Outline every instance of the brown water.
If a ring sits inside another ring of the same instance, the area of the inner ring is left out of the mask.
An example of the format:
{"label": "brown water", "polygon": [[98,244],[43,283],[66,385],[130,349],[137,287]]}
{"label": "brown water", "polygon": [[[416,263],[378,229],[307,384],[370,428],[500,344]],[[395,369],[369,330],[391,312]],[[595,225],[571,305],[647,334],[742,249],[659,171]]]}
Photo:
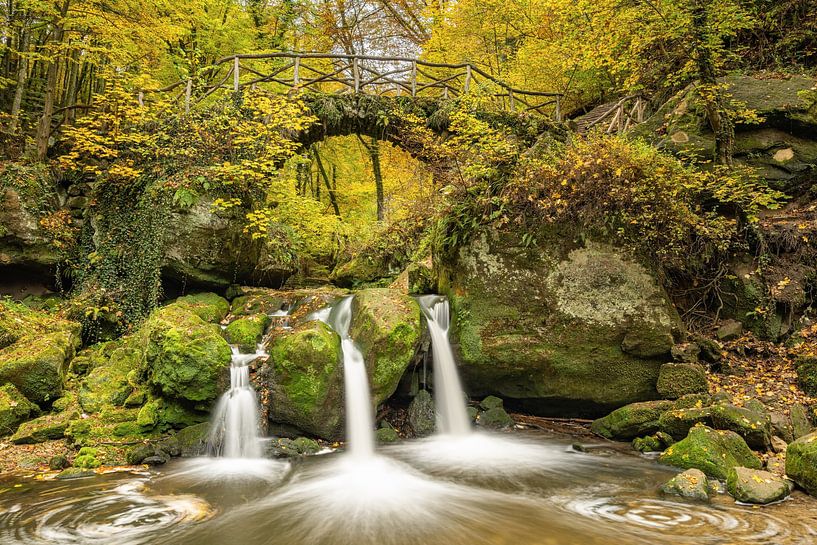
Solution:
{"label": "brown water", "polygon": [[647,459],[616,452],[574,453],[565,441],[539,436],[521,440],[473,433],[471,438],[407,443],[387,449],[361,463],[339,453],[315,456],[293,463],[244,460],[179,460],[145,474],[117,474],[63,482],[47,482],[0,480],[0,544],[22,544],[313,545],[604,545],[703,544],[810,545],[817,542],[817,502],[799,492],[780,504],[760,508],[737,505],[726,495],[720,495],[709,505],[662,497],[656,488],[675,473]]}

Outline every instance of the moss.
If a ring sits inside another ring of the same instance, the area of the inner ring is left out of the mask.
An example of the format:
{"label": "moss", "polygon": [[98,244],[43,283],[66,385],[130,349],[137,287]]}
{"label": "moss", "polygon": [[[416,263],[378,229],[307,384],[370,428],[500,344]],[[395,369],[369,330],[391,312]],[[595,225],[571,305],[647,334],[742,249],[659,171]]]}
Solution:
{"label": "moss", "polygon": [[30,335],[20,339],[15,343],[0,351],[0,384],[11,383],[30,400],[39,404],[46,404],[59,397],[63,389],[63,381],[67,368],[67,363],[73,356],[80,343],[78,329],[71,328],[34,336]]}
{"label": "moss", "polygon": [[501,407],[494,407],[479,413],[477,420],[477,424],[486,428],[501,429],[511,428],[514,424],[514,421],[506,411]]}
{"label": "moss", "polygon": [[380,404],[392,395],[406,369],[413,359],[420,337],[421,328],[419,307],[414,299],[395,290],[384,288],[375,288],[360,291],[355,294],[350,334],[360,348],[370,373],[372,396],[375,404]]}
{"label": "moss", "polygon": [[231,349],[222,336],[218,326],[206,323],[197,315],[191,312],[183,305],[171,305],[153,312],[142,327],[139,333],[146,348],[142,363],[141,372],[155,389],[165,397],[181,399],[197,402],[210,402],[218,396],[217,385],[219,377],[231,360]]}
{"label": "moss", "polygon": [[58,330],[78,330],[79,324],[63,320],[45,312],[36,311],[23,304],[7,299],[0,298],[0,349],[5,348],[25,336],[35,336]]}
{"label": "moss", "polygon": [[204,321],[216,323],[224,319],[230,310],[230,303],[225,299],[213,293],[198,293],[200,294],[189,295],[178,298],[171,303],[174,306],[186,308]]}
{"label": "moss", "polygon": [[245,316],[257,314],[270,314],[281,309],[286,301],[280,292],[272,290],[267,290],[253,289],[253,290],[232,300],[230,312],[236,316]]}
{"label": "moss", "polygon": [[694,363],[668,363],[661,366],[656,388],[660,395],[668,399],[676,399],[688,394],[706,393],[708,390],[708,384],[705,369],[701,365]]}
{"label": "moss", "polygon": [[790,478],[811,495],[817,496],[817,432],[813,432],[796,440],[788,446],[786,453],[786,475]]}
{"label": "moss", "polygon": [[699,425],[692,428],[686,438],[670,447],[659,456],[659,461],[666,464],[685,469],[698,469],[712,477],[723,480],[727,478],[729,469],[738,466],[760,469],[762,465],[761,461],[749,448],[741,437],[734,432],[722,430],[715,430],[706,426]]}
{"label": "moss", "polygon": [[133,392],[134,388],[128,380],[129,374],[140,366],[143,355],[142,351],[132,346],[123,346],[112,351],[108,359],[98,362],[93,369],[81,383],[79,394],[79,402],[85,411],[91,413],[98,412],[106,405],[122,406]]}
{"label": "moss", "polygon": [[399,441],[400,437],[396,430],[392,428],[380,428],[375,431],[375,436],[378,443],[393,443]]}
{"label": "moss", "polygon": [[698,424],[712,425],[712,410],[708,407],[697,408],[693,407],[670,410],[662,414],[659,418],[658,423],[660,430],[677,440],[683,439],[688,433],[691,428]]}
{"label": "moss", "polygon": [[269,326],[271,319],[265,314],[256,314],[246,317],[237,319],[231,322],[227,327],[224,332],[225,337],[230,344],[237,345],[241,351],[247,353],[254,352],[257,345],[261,340],[267,327]]}
{"label": "moss", "polygon": [[798,383],[805,393],[811,396],[817,396],[817,356],[801,356],[795,360],[794,364],[797,374],[797,379]]}
{"label": "moss", "polygon": [[271,421],[291,424],[305,431],[323,437],[337,437],[341,431],[342,424],[340,407],[342,403],[342,370],[340,366],[340,337],[322,322],[312,321],[297,326],[290,332],[275,339],[269,351],[275,370],[269,408]]}
{"label": "moss", "polygon": [[712,422],[716,428],[729,430],[733,431],[742,437],[751,448],[766,449],[771,443],[771,422],[764,414],[760,414],[750,409],[729,404],[720,404],[712,407]]}
{"label": "moss", "polygon": [[78,417],[77,413],[62,412],[43,416],[22,424],[17,431],[11,438],[11,442],[17,444],[28,444],[41,443],[50,440],[63,438],[70,421]]}
{"label": "moss", "polygon": [[0,436],[11,434],[18,428],[19,424],[31,417],[39,414],[39,408],[27,399],[10,383],[0,387]]}
{"label": "moss", "polygon": [[704,501],[708,500],[710,491],[706,475],[698,469],[690,469],[677,475],[661,486],[660,490],[665,494],[674,495]]}
{"label": "moss", "polygon": [[92,469],[96,468],[102,465],[101,461],[97,460],[98,449],[89,447],[82,447],[73,462],[73,467],[77,468]]}
{"label": "moss", "polygon": [[671,401],[648,401],[630,404],[615,410],[606,416],[594,421],[591,426],[591,430],[595,433],[609,439],[624,440],[631,440],[636,437],[651,434],[659,430],[659,419],[662,414],[674,407]]}
{"label": "moss", "polygon": [[201,423],[185,427],[176,433],[175,438],[179,447],[182,456],[197,456],[205,453],[210,428],[208,422]]}
{"label": "moss", "polygon": [[730,468],[727,480],[727,490],[737,501],[754,504],[766,504],[781,500],[790,494],[793,488],[791,482],[781,477],[768,472],[741,467]]}

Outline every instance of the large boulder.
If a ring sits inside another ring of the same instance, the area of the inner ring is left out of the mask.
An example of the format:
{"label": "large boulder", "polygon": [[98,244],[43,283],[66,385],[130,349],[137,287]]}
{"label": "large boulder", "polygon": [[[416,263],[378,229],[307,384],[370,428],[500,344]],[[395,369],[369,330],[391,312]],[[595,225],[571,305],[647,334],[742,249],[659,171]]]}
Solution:
{"label": "large boulder", "polygon": [[0,436],[7,435],[15,431],[21,423],[33,416],[39,414],[39,408],[27,399],[11,384],[0,386]]}
{"label": "large boulder", "polygon": [[326,324],[316,319],[299,325],[275,338],[269,348],[271,366],[267,367],[268,375],[264,385],[270,394],[262,397],[267,399],[269,421],[294,425],[304,431],[321,437],[334,439],[342,437],[343,419],[343,374],[341,356],[340,337]]}
{"label": "large boulder", "polygon": [[129,379],[129,375],[139,368],[143,356],[143,352],[137,348],[122,342],[115,342],[119,346],[113,349],[108,358],[100,361],[81,382],[78,396],[80,405],[85,412],[92,413],[99,412],[108,406],[123,406],[134,390],[134,386]]}
{"label": "large boulder", "polygon": [[174,228],[166,249],[163,270],[165,276],[184,282],[188,285],[223,287],[236,283],[280,288],[295,271],[297,261],[285,236],[272,242],[264,239],[254,240],[243,231],[244,222],[239,210],[223,212],[213,211],[213,198],[203,197],[190,207],[173,209],[170,221]]}
{"label": "large boulder", "polygon": [[269,316],[265,314],[255,314],[248,316],[239,318],[231,322],[226,328],[224,332],[225,337],[229,343],[237,346],[243,352],[248,353],[255,352],[257,344],[261,341],[265,331],[271,320]]}
{"label": "large boulder", "polygon": [[588,242],[581,245],[562,233],[545,230],[537,235],[539,245],[533,249],[522,244],[517,233],[486,231],[475,234],[469,243],[440,263],[440,287],[452,303],[452,340],[456,347],[465,384],[471,395],[497,394],[506,399],[515,399],[532,412],[589,415],[594,416],[627,403],[658,398],[656,387],[660,365],[669,358],[669,352],[682,331],[680,319],[654,275],[625,252],[606,244]]}
{"label": "large boulder", "polygon": [[354,297],[350,335],[358,344],[370,373],[370,385],[375,404],[382,403],[394,393],[401,378],[414,357],[421,336],[421,313],[417,302],[412,298],[396,290],[384,288],[357,291]]}
{"label": "large boulder", "polygon": [[708,383],[705,370],[702,365],[695,363],[668,363],[661,366],[657,383],[657,391],[663,398],[672,399],[676,399],[688,394],[704,393],[708,391]]}
{"label": "large boulder", "polygon": [[659,456],[659,461],[663,463],[684,469],[699,469],[711,477],[726,480],[731,468],[741,466],[759,470],[762,466],[761,461],[749,448],[741,437],[734,432],[723,430],[715,430],[703,425],[698,425],[691,429],[687,437],[671,446]]}
{"label": "large boulder", "polygon": [[786,475],[811,495],[817,495],[817,432],[813,432],[800,438],[788,445],[786,452]]}
{"label": "large boulder", "polygon": [[739,407],[729,404],[719,404],[712,407],[712,421],[715,428],[735,431],[742,437],[750,447],[758,449],[767,449],[771,443],[771,423],[766,415],[745,407]]}
{"label": "large boulder", "polygon": [[591,426],[591,431],[608,439],[627,441],[637,437],[654,433],[660,429],[660,419],[663,413],[673,408],[673,403],[669,401],[648,401],[630,404],[615,410],[609,414],[594,421]]}

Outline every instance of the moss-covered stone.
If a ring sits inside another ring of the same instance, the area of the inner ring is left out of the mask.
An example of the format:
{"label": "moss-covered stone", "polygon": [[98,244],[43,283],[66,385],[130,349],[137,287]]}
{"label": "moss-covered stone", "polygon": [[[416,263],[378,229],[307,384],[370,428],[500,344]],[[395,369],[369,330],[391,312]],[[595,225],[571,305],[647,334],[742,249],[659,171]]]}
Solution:
{"label": "moss-covered stone", "polygon": [[477,420],[477,424],[486,428],[499,429],[505,429],[513,427],[514,422],[511,416],[501,407],[495,407],[479,413]]}
{"label": "moss-covered stone", "polygon": [[199,456],[206,452],[208,436],[210,427],[207,421],[202,423],[186,427],[180,430],[176,433],[175,438],[179,447],[181,456]]}
{"label": "moss-covered stone", "polygon": [[751,448],[764,449],[770,445],[771,433],[771,424],[767,417],[749,409],[728,404],[721,404],[712,407],[712,421],[715,428],[734,431],[742,437]]}
{"label": "moss-covered stone", "polygon": [[66,456],[61,454],[52,456],[49,460],[49,469],[54,470],[60,470],[64,469],[70,465],[70,464]]}
{"label": "moss-covered stone", "polygon": [[388,427],[381,427],[375,431],[375,436],[378,443],[393,443],[399,441],[400,437],[396,430],[392,428]]}
{"label": "moss-covered stone", "polygon": [[797,374],[798,383],[804,392],[812,396],[817,396],[817,356],[804,356],[795,360],[795,367]]}
{"label": "moss-covered stone", "polygon": [[18,428],[21,423],[30,418],[39,414],[39,408],[22,395],[13,384],[7,384],[0,387],[0,436],[11,434]]}
{"label": "moss-covered stone", "polygon": [[78,418],[78,413],[63,412],[43,416],[22,424],[11,438],[11,442],[17,444],[28,444],[41,443],[50,440],[63,438],[71,420]]}
{"label": "moss-covered stone", "polygon": [[706,475],[702,471],[693,468],[685,471],[677,475],[661,486],[660,489],[664,494],[681,496],[682,497],[702,501],[708,501],[709,497],[710,489]]}
{"label": "moss-covered stone", "polygon": [[82,447],[74,460],[72,465],[76,468],[93,469],[101,466],[102,462],[97,459],[98,450],[90,447]]}
{"label": "moss-covered stone", "polygon": [[26,336],[35,336],[57,330],[77,328],[78,324],[65,321],[45,312],[39,312],[23,304],[7,299],[0,298],[0,349],[5,348]]}
{"label": "moss-covered stone", "polygon": [[579,244],[572,235],[555,227],[536,232],[537,246],[530,249],[520,245],[518,233],[486,231],[475,234],[466,245],[447,255],[438,265],[440,289],[448,297],[452,307],[451,339],[459,354],[463,379],[470,395],[498,394],[507,399],[519,399],[530,411],[591,416],[631,402],[657,399],[656,384],[660,365],[684,327],[655,276],[624,251],[605,244],[590,242]]}
{"label": "moss-covered stone", "polygon": [[687,436],[689,430],[697,424],[712,425],[712,413],[710,407],[703,407],[699,408],[693,407],[684,409],[673,409],[665,412],[658,418],[658,424],[661,431],[669,435],[675,439],[680,440]]}
{"label": "moss-covered stone", "polygon": [[254,352],[258,343],[260,342],[266,329],[270,323],[270,317],[265,314],[255,314],[232,321],[226,328],[224,332],[225,337],[230,344],[237,345],[240,351],[247,353]]}
{"label": "moss-covered stone", "polygon": [[252,290],[232,299],[230,311],[234,316],[248,316],[258,314],[270,314],[280,310],[288,300],[281,294],[283,293],[273,290],[250,289]]}
{"label": "moss-covered stone", "polygon": [[[419,437],[427,436],[434,433],[436,425],[434,400],[427,390],[420,390],[410,403],[408,411],[408,417],[409,423],[415,435]],[[476,417],[476,409],[474,408],[475,415]]]}
{"label": "moss-covered stone", "polygon": [[421,333],[420,310],[416,300],[395,290],[383,288],[360,290],[354,297],[350,335],[359,346],[369,371],[373,402],[377,405],[389,398],[395,391],[400,380],[415,354]]}
{"label": "moss-covered stone", "polygon": [[330,275],[330,279],[335,285],[346,288],[351,288],[391,276],[392,274],[384,264],[377,260],[369,256],[361,255],[339,264],[334,268]]}
{"label": "moss-covered stone", "polygon": [[273,375],[270,380],[269,419],[274,422],[291,424],[306,432],[325,438],[340,438],[343,426],[342,413],[343,394],[340,337],[323,322],[311,321],[300,325],[275,339],[269,349],[270,359],[273,363]]}
{"label": "moss-covered stone", "polygon": [[672,401],[649,401],[630,404],[615,410],[606,416],[594,421],[591,426],[591,430],[595,433],[609,439],[630,441],[636,437],[652,434],[659,430],[659,418],[664,412],[673,408]]}
{"label": "moss-covered stone", "polygon": [[79,391],[79,402],[84,411],[91,413],[98,412],[108,405],[123,406],[135,389],[129,382],[129,374],[133,371],[138,369],[142,361],[143,353],[140,349],[130,346],[123,346],[113,350],[107,360],[103,360],[97,363],[93,369],[82,381]]}
{"label": "moss-covered stone", "polygon": [[817,432],[813,432],[800,438],[789,444],[786,453],[786,466],[785,464],[786,475],[811,495],[817,496]]}
{"label": "moss-covered stone", "polygon": [[762,465],[761,461],[751,450],[740,436],[732,431],[722,430],[715,430],[706,426],[698,425],[691,429],[687,437],[671,446],[660,455],[659,460],[663,463],[684,469],[698,469],[712,477],[723,480],[727,478],[729,469],[738,466],[760,469]]}
{"label": "moss-covered stone", "polygon": [[666,448],[674,444],[675,440],[668,434],[662,432],[658,432],[655,434],[643,437],[638,437],[633,440],[632,445],[635,450],[643,453],[663,451]]}
{"label": "moss-covered stone", "polygon": [[793,404],[790,409],[790,414],[793,438],[797,439],[812,432],[813,427],[808,415],[807,411],[803,405],[799,404]]}
{"label": "moss-covered stone", "polygon": [[676,399],[688,394],[704,393],[708,391],[708,384],[705,369],[701,365],[694,363],[668,363],[661,366],[656,388],[660,395],[668,399]]}
{"label": "moss-covered stone", "polygon": [[68,480],[92,477],[96,477],[96,472],[90,469],[70,467],[64,470],[55,476],[55,479],[60,480]]}
{"label": "moss-covered stone", "polygon": [[180,297],[173,301],[172,305],[185,308],[206,322],[217,323],[224,319],[226,315],[230,312],[230,303],[225,299],[213,293],[199,293]]}
{"label": "moss-covered stone", "polygon": [[758,504],[766,504],[782,500],[792,492],[793,488],[791,481],[766,471],[741,467],[730,468],[727,480],[727,492],[739,502]]}
{"label": "moss-covered stone", "polygon": [[497,408],[504,408],[504,401],[500,398],[496,396],[487,396],[481,400],[479,404],[481,409],[486,410]]}
{"label": "moss-covered stone", "polygon": [[231,350],[217,325],[207,323],[183,305],[173,304],[153,312],[142,326],[139,334],[146,349],[142,360],[141,373],[162,396],[197,402],[209,402],[215,399],[219,393],[217,385],[220,376],[231,360]]}
{"label": "moss-covered stone", "polygon": [[73,356],[80,344],[79,327],[77,326],[38,335],[29,335],[19,339],[13,344],[0,351],[0,384],[12,383],[17,389],[31,401],[40,404],[48,404],[61,395],[68,362]]}

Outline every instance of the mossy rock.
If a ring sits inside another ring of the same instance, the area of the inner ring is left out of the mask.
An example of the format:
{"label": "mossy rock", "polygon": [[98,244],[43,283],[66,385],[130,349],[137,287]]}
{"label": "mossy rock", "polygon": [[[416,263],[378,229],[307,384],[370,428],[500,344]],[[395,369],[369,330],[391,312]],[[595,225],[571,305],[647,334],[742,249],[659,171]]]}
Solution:
{"label": "mossy rock", "polygon": [[0,298],[0,349],[7,347],[24,337],[41,335],[45,333],[68,330],[78,332],[80,325],[76,323],[58,318],[51,314],[33,309],[24,304],[7,299]]}
{"label": "mossy rock", "polygon": [[727,404],[712,406],[712,421],[715,428],[734,431],[742,437],[750,447],[758,449],[766,449],[771,443],[771,424],[767,416],[756,412],[750,409]]}
{"label": "mossy rock", "polygon": [[188,309],[186,305],[173,304],[157,310],[151,314],[140,329],[139,334],[146,349],[140,372],[161,396],[194,402],[211,402],[219,395],[218,386],[219,378],[231,362],[231,351],[218,326],[206,322]]}
{"label": "mossy rock", "polygon": [[271,319],[265,314],[256,314],[246,317],[237,319],[231,322],[226,328],[224,332],[225,337],[230,344],[237,345],[240,351],[244,353],[248,353],[255,352],[257,345],[261,340],[267,327],[269,326]]}
{"label": "mossy rock", "polygon": [[180,430],[176,433],[175,438],[179,446],[181,456],[185,457],[202,455],[206,452],[210,426],[207,421],[202,423],[188,426]]}
{"label": "mossy rock", "polygon": [[98,450],[90,447],[82,447],[72,463],[74,468],[93,469],[101,466],[102,462],[97,459]]}
{"label": "mossy rock", "polygon": [[384,278],[389,277],[391,274],[387,267],[382,263],[368,256],[361,255],[339,264],[333,269],[330,275],[330,279],[335,285],[345,288],[350,288],[375,281]]}
{"label": "mossy rock", "polygon": [[11,434],[18,428],[20,424],[30,418],[39,414],[39,407],[30,401],[18,391],[14,385],[10,384],[0,386],[0,436]]}
{"label": "mossy rock", "polygon": [[79,402],[85,412],[91,413],[100,412],[106,405],[123,406],[135,389],[130,383],[128,377],[131,372],[139,368],[144,354],[140,349],[129,346],[123,346],[112,351],[108,359],[98,362],[90,373],[82,380],[79,392]]}
{"label": "mossy rock", "polygon": [[451,341],[458,353],[465,388],[471,396],[494,394],[506,399],[517,399],[525,409],[535,413],[583,416],[596,416],[629,403],[657,399],[658,370],[684,329],[679,317],[654,274],[624,250],[593,241],[578,242],[579,238],[557,225],[535,233],[537,245],[528,249],[519,244],[519,233],[487,230],[475,233],[465,245],[448,252],[437,263],[440,291],[449,298],[452,310]]}
{"label": "mossy rock", "polygon": [[615,410],[606,416],[594,421],[590,427],[593,432],[608,439],[628,441],[640,436],[652,434],[659,430],[659,418],[665,412],[673,408],[673,403],[669,401],[649,401],[630,404]]}
{"label": "mossy rock", "polygon": [[231,303],[230,312],[235,316],[248,316],[258,314],[269,314],[281,310],[287,300],[282,293],[272,290],[262,290],[254,289],[249,292],[234,298]]}
{"label": "mossy rock", "polygon": [[817,396],[817,356],[803,356],[796,359],[794,363],[797,374],[798,383],[805,393],[811,396]]}
{"label": "mossy rock", "polygon": [[668,495],[674,495],[700,501],[709,501],[710,488],[708,480],[706,476],[702,471],[693,468],[678,474],[660,487],[661,492]]}
{"label": "mossy rock", "polygon": [[30,444],[41,443],[49,440],[60,439],[65,436],[65,432],[71,420],[78,418],[78,413],[61,412],[61,413],[45,415],[20,425],[17,431],[10,439],[13,444]]}
{"label": "mossy rock", "polygon": [[790,410],[790,414],[793,438],[797,439],[811,433],[813,426],[809,418],[808,413],[805,407],[799,403],[791,406]]}
{"label": "mossy rock", "polygon": [[675,440],[669,435],[663,432],[656,432],[658,433],[648,436],[635,438],[632,443],[634,450],[644,453],[651,452],[657,452],[661,451],[675,443]]}
{"label": "mossy rock", "polygon": [[762,462],[751,450],[740,436],[732,431],[722,430],[715,430],[707,426],[699,425],[692,428],[687,437],[671,446],[660,455],[659,461],[666,464],[684,469],[699,469],[711,477],[723,480],[727,479],[729,470],[734,467],[741,466],[756,469],[762,468]]}
{"label": "mossy rock", "polygon": [[375,435],[376,441],[379,443],[393,443],[399,441],[400,438],[398,432],[392,428],[380,428],[376,430]]}
{"label": "mossy rock", "polygon": [[697,408],[693,407],[691,408],[673,409],[665,412],[659,418],[658,423],[660,430],[677,440],[685,438],[691,428],[698,424],[702,424],[712,426],[712,410],[708,407]]}
{"label": "mossy rock", "polygon": [[420,390],[410,403],[408,410],[408,417],[409,423],[415,435],[419,437],[429,436],[434,433],[436,427],[435,408],[434,401],[430,393],[426,390]]}
{"label": "mossy rock", "polygon": [[659,394],[663,397],[669,399],[676,399],[688,394],[704,393],[708,391],[708,383],[704,367],[695,363],[668,363],[661,366],[656,388]]}
{"label": "mossy rock", "polygon": [[224,319],[230,311],[230,303],[224,298],[213,293],[208,292],[184,296],[178,298],[171,303],[173,305],[186,308],[206,322],[217,323]]}
{"label": "mossy rock", "polygon": [[755,504],[767,504],[782,500],[792,492],[793,486],[791,481],[766,471],[741,467],[730,468],[727,480],[727,490],[731,496],[740,502]]}
{"label": "mossy rock", "polygon": [[500,398],[496,396],[487,396],[481,400],[479,404],[481,409],[486,410],[497,408],[504,408],[504,401]]}
{"label": "mossy rock", "polygon": [[207,420],[207,414],[189,407],[175,400],[156,398],[151,400],[138,410],[135,422],[143,432],[151,430],[162,431],[170,429],[181,429],[201,423]]}
{"label": "mossy rock", "polygon": [[29,400],[41,405],[46,405],[60,396],[63,390],[63,383],[69,362],[80,344],[79,327],[24,337],[0,351],[0,384],[12,383]]}
{"label": "mossy rock", "polygon": [[514,422],[511,416],[501,407],[495,407],[479,413],[477,420],[477,424],[484,427],[494,429],[507,429],[513,427]]}
{"label": "mossy rock", "polygon": [[354,295],[350,333],[362,352],[369,374],[373,403],[378,405],[393,395],[402,376],[413,359],[419,343],[421,331],[420,308],[414,299],[395,290],[384,288],[377,288],[358,291]]}
{"label": "mossy rock", "polygon": [[310,321],[297,326],[285,334],[275,338],[269,349],[270,359],[274,367],[274,375],[270,378],[269,419],[274,422],[290,424],[306,432],[329,439],[340,439],[343,429],[343,380],[341,358],[340,338],[328,325],[319,321]]}
{"label": "mossy rock", "polygon": [[786,452],[786,475],[812,496],[817,496],[817,431],[811,433],[801,437],[788,445]]}

